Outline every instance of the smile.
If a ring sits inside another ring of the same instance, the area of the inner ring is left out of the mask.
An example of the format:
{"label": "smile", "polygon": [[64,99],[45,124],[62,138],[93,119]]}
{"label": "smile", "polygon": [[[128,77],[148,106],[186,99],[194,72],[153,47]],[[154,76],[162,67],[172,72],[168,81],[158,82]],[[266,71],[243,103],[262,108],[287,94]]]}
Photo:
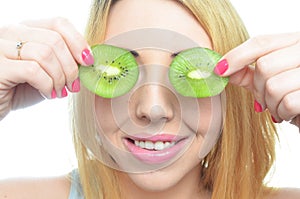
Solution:
{"label": "smile", "polygon": [[148,137],[144,136],[125,138],[124,140],[124,144],[130,153],[135,157],[141,161],[148,164],[160,164],[171,160],[183,149],[187,142],[187,137],[181,137],[173,135],[165,134],[161,134],[156,136]]}
{"label": "smile", "polygon": [[160,151],[173,146],[175,145],[175,142],[174,141],[170,142],[156,141],[158,142],[146,141],[142,141],[134,140],[134,144],[138,147],[142,148],[143,149],[153,150]]}

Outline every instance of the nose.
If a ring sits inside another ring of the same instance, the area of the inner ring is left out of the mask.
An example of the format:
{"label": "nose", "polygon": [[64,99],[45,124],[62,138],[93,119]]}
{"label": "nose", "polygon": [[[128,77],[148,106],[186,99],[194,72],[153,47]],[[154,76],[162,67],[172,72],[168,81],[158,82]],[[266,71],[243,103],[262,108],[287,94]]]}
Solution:
{"label": "nose", "polygon": [[152,123],[158,123],[170,121],[174,118],[176,112],[175,107],[179,107],[179,104],[174,94],[171,90],[168,84],[168,67],[172,60],[170,53],[156,50],[147,49],[139,52],[140,56],[140,76],[142,80],[139,88],[135,92],[132,99],[135,99],[132,101],[135,107],[133,107],[135,117],[138,121],[142,121],[147,124]]}
{"label": "nose", "polygon": [[138,120],[143,121],[147,123],[157,123],[171,121],[174,117],[175,111],[174,107],[175,107],[176,100],[174,97],[172,92],[165,87],[161,85],[153,84],[154,85],[149,84],[139,88],[135,94],[136,96],[136,101],[135,105],[136,107],[132,110],[135,110],[135,116]]}

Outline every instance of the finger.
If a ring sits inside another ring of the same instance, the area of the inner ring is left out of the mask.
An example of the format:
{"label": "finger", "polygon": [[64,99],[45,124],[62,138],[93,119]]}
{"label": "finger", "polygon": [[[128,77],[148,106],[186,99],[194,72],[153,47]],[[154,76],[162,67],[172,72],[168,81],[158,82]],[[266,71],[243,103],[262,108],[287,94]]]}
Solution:
{"label": "finger", "polygon": [[[78,74],[78,67],[69,49],[62,36],[58,33],[52,30],[39,28],[23,26],[15,26],[11,28],[15,34],[17,31],[17,33],[22,35],[22,40],[25,41],[35,42],[38,43],[45,44],[52,48],[56,56],[58,61],[59,61],[63,71],[64,71],[66,82],[66,84],[69,90],[72,91],[73,81],[77,78]],[[12,36],[11,34],[8,39],[11,39],[17,37],[21,37],[17,35]]]}
{"label": "finger", "polygon": [[[65,84],[65,76],[61,66],[56,56],[51,47],[48,46],[40,43],[28,42],[23,45],[23,46],[20,53],[22,60],[28,60],[37,62],[53,80],[55,90],[58,95],[58,97],[64,97],[65,95],[64,91],[65,92],[64,88]],[[13,59],[16,53],[14,52],[17,50],[12,47],[15,46],[15,42],[4,40],[2,40],[0,44],[0,51],[2,51],[7,58]]]}
{"label": "finger", "polygon": [[31,61],[21,61],[17,60],[3,59],[3,65],[1,65],[5,67],[5,70],[0,68],[1,72],[0,73],[0,77],[4,82],[4,84],[9,85],[11,85],[11,87],[18,85],[18,84],[27,83],[29,84],[36,89],[43,95],[49,99],[53,98],[51,96],[53,88],[53,83],[52,79],[41,67],[37,62]]}
{"label": "finger", "polygon": [[[28,37],[30,38],[25,38],[25,40],[43,43],[51,47],[57,58],[64,73],[66,81],[65,83],[70,91],[72,91],[72,84],[77,77],[78,75],[78,66],[73,57],[65,41],[60,34],[54,31],[50,31],[45,29],[35,28],[30,28],[31,33],[32,32],[31,36]],[[47,40],[44,39],[47,38]]]}
{"label": "finger", "polygon": [[280,81],[289,82],[289,77],[287,76],[283,80],[281,75],[277,77],[281,80],[277,83],[275,78],[269,81],[269,79],[279,74],[292,69],[298,67],[300,63],[300,57],[298,56],[300,49],[300,43],[296,43],[298,44],[281,49],[272,52],[258,59],[256,63],[255,69],[254,82],[253,80],[254,86],[254,94],[255,98],[262,106],[266,108],[265,93],[268,88],[270,93],[278,93],[273,89],[276,89],[275,83],[277,86]]}
{"label": "finger", "polygon": [[295,69],[284,72],[272,77],[266,82],[265,97],[266,106],[274,118],[289,119],[286,116],[282,118],[278,116],[277,110],[278,106],[285,96],[300,89],[300,83],[299,79],[300,73],[300,68]]}
{"label": "finger", "polygon": [[254,70],[252,68],[248,67],[245,68],[231,75],[229,79],[230,83],[243,87],[249,90],[249,91],[253,91],[254,87],[253,89]]}
{"label": "finger", "polygon": [[[288,121],[300,114],[300,100],[299,102],[300,96],[300,89],[296,91],[295,91],[284,96],[278,107],[278,116],[280,119]],[[275,119],[277,119],[276,117]]]}
{"label": "finger", "polygon": [[215,71],[220,71],[218,74],[221,76],[229,76],[244,68],[253,63],[259,58],[263,56],[279,49],[293,45],[299,42],[300,32],[292,33],[273,35],[260,36],[252,38],[225,54],[217,66]]}
{"label": "finger", "polygon": [[38,21],[27,21],[22,23],[28,26],[39,28],[49,29],[59,33],[66,42],[73,56],[77,61],[79,63],[85,65],[92,65],[94,61],[93,57],[92,55],[88,44],[84,38],[67,19],[63,18],[56,18],[52,19],[46,19]]}

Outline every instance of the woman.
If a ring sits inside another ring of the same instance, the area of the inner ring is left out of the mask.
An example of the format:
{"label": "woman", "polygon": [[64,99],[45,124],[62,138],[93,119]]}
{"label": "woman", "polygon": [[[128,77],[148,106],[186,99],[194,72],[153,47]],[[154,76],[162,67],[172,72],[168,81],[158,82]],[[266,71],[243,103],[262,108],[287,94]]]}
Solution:
{"label": "woman", "polygon": [[[69,23],[62,19],[45,21],[27,22],[21,26],[1,28],[1,118],[12,109],[35,103],[45,97],[50,98],[67,97],[66,87],[71,92],[82,91],[73,97],[73,127],[75,147],[78,160],[78,171],[71,172],[71,182],[65,177],[53,179],[3,182],[0,186],[0,197],[7,198],[69,198],[80,198],[83,190],[85,198],[246,198],[297,198],[300,194],[297,190],[273,190],[264,186],[263,181],[274,160],[274,142],[276,135],[273,123],[291,119],[294,124],[299,126],[300,105],[298,99],[300,83],[297,77],[297,72],[300,61],[296,53],[299,46],[300,33],[260,37],[248,40],[248,36],[239,18],[229,2],[223,0],[215,1],[202,1],[124,0],[120,1],[95,1],[92,9],[87,31],[87,42],[79,35]],[[80,90],[76,62],[86,66],[93,64],[94,60],[87,44],[93,45],[104,42],[132,50],[141,68],[141,84],[129,94],[116,99],[109,99],[94,95],[82,86]],[[224,101],[222,95],[199,99],[189,99],[175,95],[171,88],[163,81],[163,77],[174,56],[179,52],[186,49],[186,41],[192,41],[188,49],[194,45],[209,48],[225,55],[216,66],[215,73],[222,76],[230,76],[230,84],[226,88],[226,110],[223,109]],[[177,157],[155,162],[140,161],[131,157],[128,139],[134,140],[139,126],[151,128],[155,132],[184,137],[187,141]],[[154,29],[167,33],[163,40],[180,35],[190,40],[171,39],[170,51],[145,48],[132,48],[135,40],[139,44],[144,41],[160,41],[148,32]],[[128,37],[128,32],[136,36],[137,30],[143,30],[139,37]],[[153,79],[151,75],[154,69],[160,70]],[[221,130],[222,134],[215,145],[215,141]],[[15,44],[20,39],[27,42]],[[256,67],[248,66],[256,62]],[[142,79],[151,79],[144,83]],[[196,112],[192,112],[196,105]]]}

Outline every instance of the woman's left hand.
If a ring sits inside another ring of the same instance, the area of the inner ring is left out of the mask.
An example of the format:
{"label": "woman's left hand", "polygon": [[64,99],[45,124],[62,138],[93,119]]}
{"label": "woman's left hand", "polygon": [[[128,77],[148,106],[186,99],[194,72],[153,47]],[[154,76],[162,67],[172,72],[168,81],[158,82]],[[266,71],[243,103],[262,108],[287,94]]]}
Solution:
{"label": "woman's left hand", "polygon": [[[255,98],[254,107],[257,112],[262,112],[263,110],[268,109],[274,122],[289,121],[300,128],[300,32],[295,33],[270,35],[254,37],[228,52],[218,64],[215,69],[215,73],[221,76],[230,76],[230,83],[247,88],[253,93]],[[255,63],[255,67],[250,65]]]}

